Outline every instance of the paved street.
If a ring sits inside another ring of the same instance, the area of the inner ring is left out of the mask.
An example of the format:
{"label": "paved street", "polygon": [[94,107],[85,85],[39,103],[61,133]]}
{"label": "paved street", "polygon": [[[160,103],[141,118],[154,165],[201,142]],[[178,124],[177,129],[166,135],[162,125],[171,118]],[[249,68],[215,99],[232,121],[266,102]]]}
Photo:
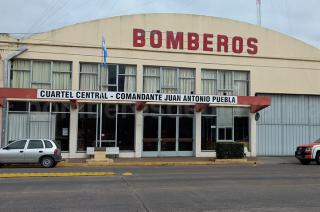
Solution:
{"label": "paved street", "polygon": [[[129,167],[70,167],[50,169],[34,168],[1,168],[0,173],[9,172],[98,172],[106,171],[115,172],[115,176],[83,177],[41,177],[0,179],[0,211],[319,211],[320,205],[319,199],[320,191],[320,166],[314,165],[304,166],[297,163],[280,163],[282,164],[246,165],[187,166]],[[133,176],[122,176],[126,172],[131,172]]]}

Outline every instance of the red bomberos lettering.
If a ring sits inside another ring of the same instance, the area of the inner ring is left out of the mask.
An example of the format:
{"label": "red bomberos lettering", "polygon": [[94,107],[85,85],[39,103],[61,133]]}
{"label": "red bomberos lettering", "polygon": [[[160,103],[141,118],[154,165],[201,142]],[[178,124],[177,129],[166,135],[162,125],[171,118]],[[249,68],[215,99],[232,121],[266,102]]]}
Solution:
{"label": "red bomberos lettering", "polygon": [[187,34],[180,32],[167,31],[166,33],[163,33],[159,30],[152,30],[149,32],[147,32],[143,29],[139,29],[135,28],[133,31],[133,47],[144,47],[150,45],[151,48],[156,48],[177,49],[182,50],[186,49],[191,51],[202,50],[206,52],[213,52],[213,51],[226,53],[231,52],[237,54],[247,53],[251,55],[254,55],[258,53],[258,39],[254,37],[245,38],[238,36],[229,37],[225,35],[218,34],[218,35],[207,33],[200,34],[192,32],[188,32]]}

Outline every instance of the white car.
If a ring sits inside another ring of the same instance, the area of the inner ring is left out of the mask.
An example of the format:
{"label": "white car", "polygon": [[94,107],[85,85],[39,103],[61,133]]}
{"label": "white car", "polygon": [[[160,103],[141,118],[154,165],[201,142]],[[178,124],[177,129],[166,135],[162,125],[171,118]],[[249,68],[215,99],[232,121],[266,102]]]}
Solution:
{"label": "white car", "polygon": [[51,168],[56,166],[58,162],[60,162],[62,158],[60,149],[57,146],[52,140],[44,139],[20,139],[22,140],[17,140],[0,149],[0,166],[4,164],[24,164],[37,163],[41,165],[46,168]]}

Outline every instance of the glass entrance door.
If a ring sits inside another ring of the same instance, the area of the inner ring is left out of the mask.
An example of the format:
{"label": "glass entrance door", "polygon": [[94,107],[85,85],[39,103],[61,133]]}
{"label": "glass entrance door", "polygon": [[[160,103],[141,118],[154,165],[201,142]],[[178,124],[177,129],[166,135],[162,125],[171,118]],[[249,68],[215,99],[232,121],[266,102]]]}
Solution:
{"label": "glass entrance door", "polygon": [[[144,123],[143,142],[143,152],[147,153],[144,155],[146,156],[154,156],[158,151],[158,124],[159,122],[158,117],[150,116],[145,116],[144,119]],[[149,152],[150,154],[150,155],[148,154]]]}
{"label": "glass entrance door", "polygon": [[[193,156],[193,118],[192,114],[186,115],[179,114],[182,110],[177,108],[177,107],[173,105],[171,109],[170,106],[162,106],[161,111],[159,106],[153,106],[156,108],[150,109],[150,108],[144,113],[143,132],[143,141],[142,156],[147,157],[155,157],[159,156],[163,157],[170,156]],[[152,111],[149,114],[148,111]]]}
{"label": "glass entrance door", "polygon": [[160,150],[162,152],[169,152],[176,151],[176,142],[177,144],[176,137],[176,118],[174,115],[173,117],[167,116],[161,116],[163,117],[159,117],[161,122],[161,127]]}
{"label": "glass entrance door", "polygon": [[201,130],[201,150],[205,150],[203,151],[210,150],[215,150],[216,142],[216,130],[217,132],[216,123],[216,117],[212,116],[204,116],[202,117]]}
{"label": "glass entrance door", "polygon": [[116,110],[116,105],[114,104],[100,104],[98,109],[99,113],[99,123],[98,121],[99,131],[97,131],[102,133],[98,133],[98,138],[96,142],[96,147],[115,147],[117,138],[116,137],[116,125],[117,121]]}

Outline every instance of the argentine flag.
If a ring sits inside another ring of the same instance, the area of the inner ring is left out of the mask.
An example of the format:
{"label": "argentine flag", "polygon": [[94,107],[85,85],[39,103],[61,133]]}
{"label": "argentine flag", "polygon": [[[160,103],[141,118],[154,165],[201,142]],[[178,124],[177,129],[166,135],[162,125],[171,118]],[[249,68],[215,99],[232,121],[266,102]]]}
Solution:
{"label": "argentine flag", "polygon": [[103,64],[106,65],[107,63],[107,51],[105,37],[104,35],[102,38],[102,44],[103,58]]}

